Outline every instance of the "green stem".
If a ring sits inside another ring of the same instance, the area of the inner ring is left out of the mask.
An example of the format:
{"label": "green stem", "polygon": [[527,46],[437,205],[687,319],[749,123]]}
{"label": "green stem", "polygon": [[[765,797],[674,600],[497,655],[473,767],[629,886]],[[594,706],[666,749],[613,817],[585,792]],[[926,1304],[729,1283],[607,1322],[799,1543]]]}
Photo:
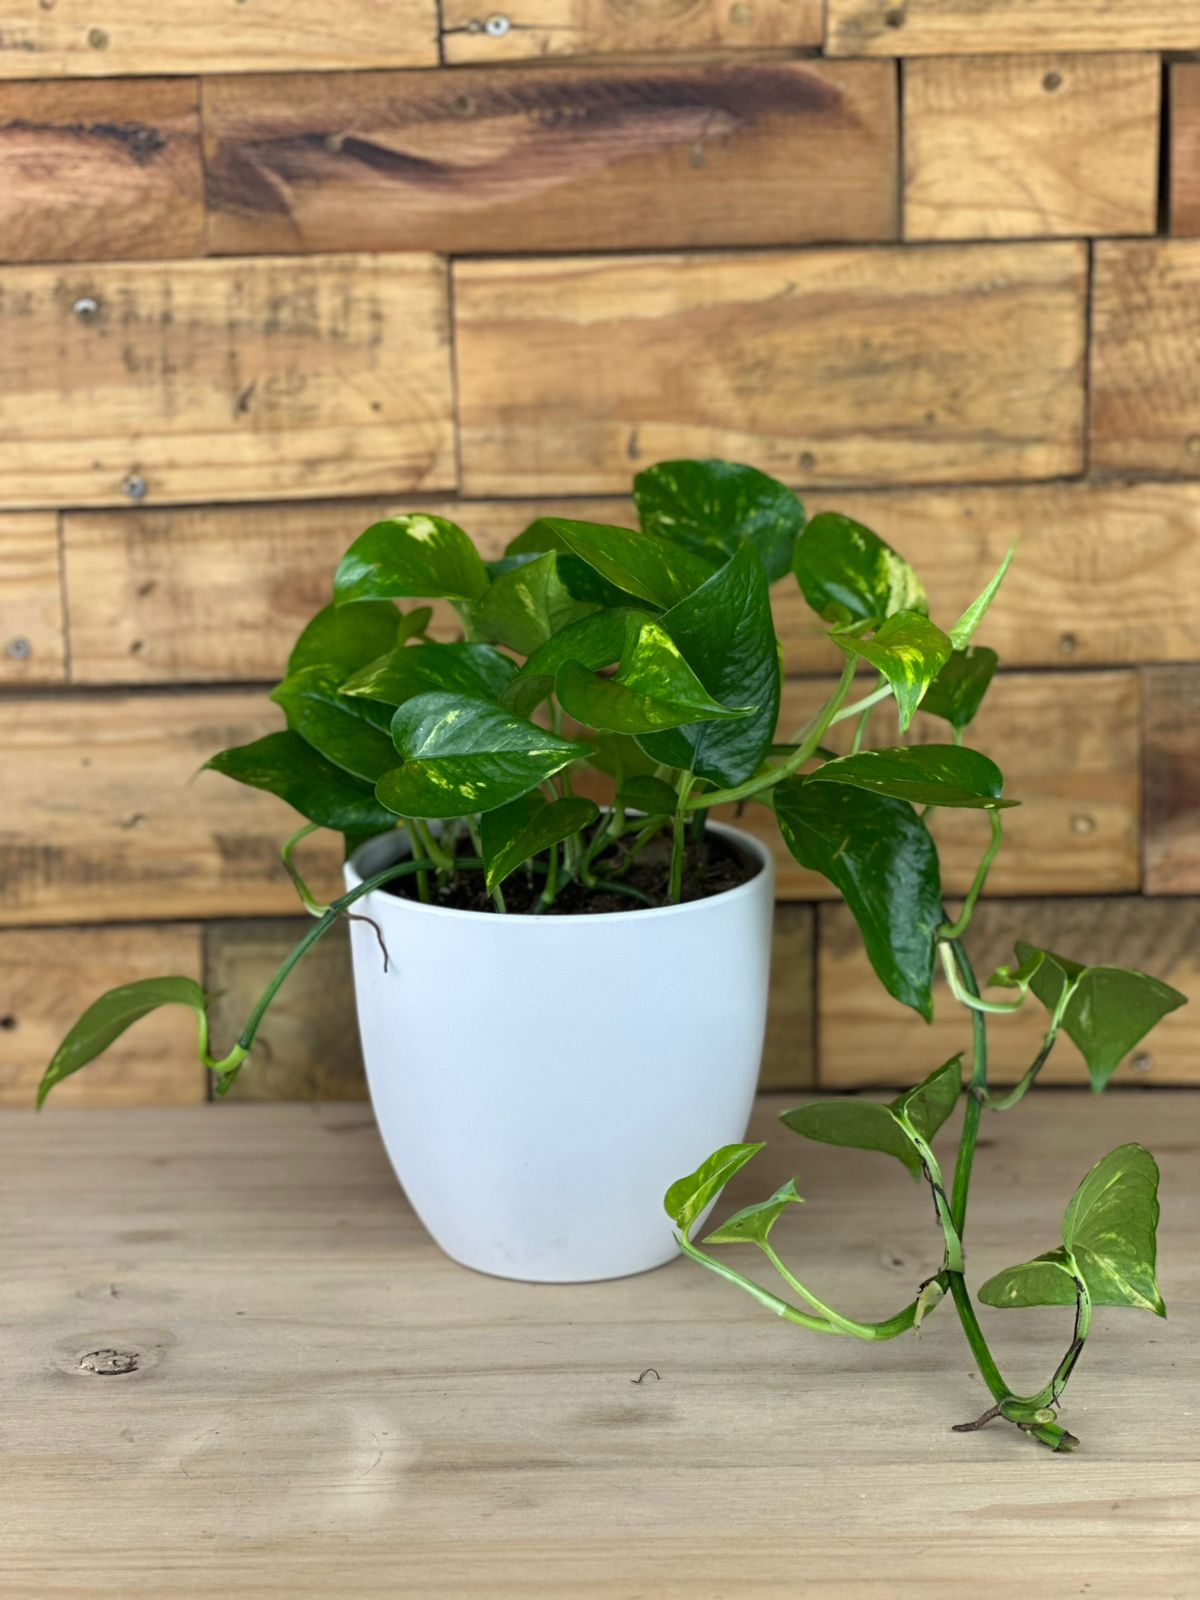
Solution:
{"label": "green stem", "polygon": [[542,893],[533,909],[534,914],[542,914],[555,900],[558,890],[559,864],[559,845],[551,845],[549,852],[549,864],[546,881]]}
{"label": "green stem", "polygon": [[940,936],[938,949],[944,972],[953,998],[973,1012],[1002,1015],[1011,1014],[1021,1009],[1024,1003],[1024,993],[1016,1002],[996,1002],[984,1000],[979,996],[977,987],[973,990],[964,985],[951,952],[951,947],[957,947],[957,939]]}
{"label": "green stem", "polygon": [[325,914],[329,908],[315,900],[293,862],[292,855],[295,848],[300,842],[318,829],[320,825],[313,823],[307,823],[293,834],[285,843],[281,852],[282,861],[305,908],[312,916],[319,917]]}
{"label": "green stem", "polygon": [[678,787],[678,800],[673,822],[673,839],[669,883],[669,897],[672,903],[678,904],[681,900],[686,848],[686,830],[688,797],[695,782],[694,774],[687,772],[682,772]]}
{"label": "green stem", "polygon": [[912,1328],[915,1322],[918,1303],[916,1299],[892,1318],[877,1323],[863,1323],[843,1316],[821,1301],[799,1280],[793,1275],[769,1243],[763,1241],[760,1246],[771,1264],[792,1290],[833,1327],[851,1336],[870,1341],[891,1339]]}
{"label": "green stem", "polygon": [[939,937],[945,940],[952,940],[960,938],[970,923],[971,917],[1001,843],[1002,833],[1001,817],[999,810],[990,810],[989,815],[992,833],[991,841],[982,858],[959,915],[953,923],[944,924],[939,930]]}
{"label": "green stem", "polygon": [[676,1234],[682,1252],[717,1275],[736,1285],[783,1319],[816,1332],[843,1337],[844,1330],[819,1317],[802,1312],[738,1272],[701,1251],[684,1236]]}
{"label": "green stem", "polygon": [[[770,788],[797,772],[815,753],[830,725],[842,718],[839,710],[853,682],[856,664],[852,659],[847,661],[836,689],[807,732],[799,739],[793,752],[781,765],[731,788],[713,790],[693,797],[688,801],[689,809],[705,808],[749,798]],[[860,706],[875,702],[870,696]]]}
{"label": "green stem", "polygon": [[1012,1397],[1011,1393],[993,1358],[977,1319],[970,1296],[961,1273],[950,1273],[949,1286],[964,1333],[982,1377],[995,1400],[1000,1403]]}

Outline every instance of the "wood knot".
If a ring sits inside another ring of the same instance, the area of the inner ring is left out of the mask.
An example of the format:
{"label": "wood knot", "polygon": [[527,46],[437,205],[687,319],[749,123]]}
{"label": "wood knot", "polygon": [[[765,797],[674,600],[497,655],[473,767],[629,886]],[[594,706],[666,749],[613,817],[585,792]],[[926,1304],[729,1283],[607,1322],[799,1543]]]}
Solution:
{"label": "wood knot", "polygon": [[117,1350],[110,1348],[103,1348],[84,1354],[79,1361],[79,1367],[81,1371],[101,1376],[122,1375],[138,1370],[139,1358],[135,1352]]}

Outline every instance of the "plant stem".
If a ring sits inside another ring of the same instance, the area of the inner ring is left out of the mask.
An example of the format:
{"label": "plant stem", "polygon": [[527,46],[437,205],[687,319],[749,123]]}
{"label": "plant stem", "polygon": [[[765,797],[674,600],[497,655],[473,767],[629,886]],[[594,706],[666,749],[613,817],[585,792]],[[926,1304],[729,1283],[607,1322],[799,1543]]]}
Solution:
{"label": "plant stem", "polygon": [[1003,1015],[1010,1014],[1020,1010],[1024,1003],[1024,993],[1016,1002],[996,1002],[984,1000],[979,996],[977,988],[973,991],[963,985],[950,949],[957,944],[957,940],[940,935],[938,950],[949,988],[954,998],[974,1013],[985,1013]]}
{"label": "plant stem", "polygon": [[546,882],[541,895],[534,907],[534,914],[541,914],[554,902],[558,889],[559,861],[559,845],[551,845],[549,852],[549,864]]}
{"label": "plant stem", "polygon": [[804,1284],[793,1275],[769,1243],[763,1242],[761,1247],[768,1260],[783,1279],[816,1313],[842,1332],[864,1340],[877,1341],[893,1338],[914,1326],[917,1306],[916,1299],[892,1318],[877,1323],[863,1323],[842,1316],[811,1293]]}
{"label": "plant stem", "polygon": [[305,908],[312,916],[319,917],[324,915],[329,908],[315,900],[292,860],[292,852],[300,842],[318,829],[320,825],[313,823],[307,823],[288,838],[282,848],[281,855],[282,861]]}
{"label": "plant stem", "polygon": [[673,822],[673,839],[669,883],[669,900],[677,905],[681,899],[686,847],[686,830],[688,797],[695,782],[692,772],[682,772],[678,787],[678,800]]}
{"label": "plant stem", "polygon": [[982,858],[959,915],[953,923],[944,924],[939,931],[939,938],[951,940],[960,938],[968,926],[975,906],[1001,843],[1002,831],[1000,812],[992,809],[989,814],[992,833],[991,841]]}

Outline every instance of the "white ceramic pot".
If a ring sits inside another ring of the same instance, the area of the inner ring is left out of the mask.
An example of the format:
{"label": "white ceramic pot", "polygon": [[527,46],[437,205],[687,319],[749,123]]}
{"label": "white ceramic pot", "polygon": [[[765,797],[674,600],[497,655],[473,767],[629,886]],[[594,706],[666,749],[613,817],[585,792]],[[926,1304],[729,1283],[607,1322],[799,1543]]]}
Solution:
{"label": "white ceramic pot", "polygon": [[[418,1215],[440,1247],[460,1264],[501,1277],[540,1282],[581,1282],[634,1274],[668,1262],[677,1252],[661,1200],[668,1185],[722,1145],[743,1139],[754,1095],[765,1027],[774,889],[773,860],[761,844],[738,830],[711,824],[760,868],[750,881],[707,899],[665,908],[575,916],[498,915],[443,909],[375,890],[355,905],[381,929],[391,960],[386,974],[376,933],[364,922],[350,923],[359,1023],[373,1108],[392,1165]],[[349,889],[401,856],[400,836],[387,835],[360,848],[344,871]]]}

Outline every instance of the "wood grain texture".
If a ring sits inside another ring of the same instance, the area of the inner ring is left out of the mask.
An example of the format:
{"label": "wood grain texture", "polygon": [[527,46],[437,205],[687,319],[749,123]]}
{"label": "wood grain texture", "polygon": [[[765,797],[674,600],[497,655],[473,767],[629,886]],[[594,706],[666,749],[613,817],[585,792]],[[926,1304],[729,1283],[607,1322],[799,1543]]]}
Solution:
{"label": "wood grain texture", "polygon": [[186,256],[204,253],[204,213],[197,83],[193,80],[149,79],[104,82],[0,83],[0,164],[5,176],[0,192],[0,259],[26,262]]}
{"label": "wood grain texture", "polygon": [[[127,503],[143,482],[145,501],[250,499],[447,487],[454,482],[446,287],[444,266],[428,255],[173,263],[11,268],[0,282],[0,503],[35,506]],[[91,315],[74,310],[83,301],[96,303]]]}
{"label": "wood grain texture", "polygon": [[[1082,1451],[1065,1463],[996,1425],[964,1438],[947,1431],[988,1403],[947,1303],[913,1336],[882,1346],[805,1335],[690,1263],[596,1286],[529,1286],[470,1275],[440,1255],[401,1196],[368,1113],[360,1106],[200,1108],[185,1111],[8,1113],[0,1124],[8,1308],[0,1326],[6,1429],[3,1467],[6,1600],[161,1600],[165,1571],[173,1600],[262,1600],[266,1594],[394,1600],[398,1572],[410,1600],[481,1594],[500,1600],[694,1600],[699,1595],[794,1600],[798,1590],[834,1600],[956,1600],[964,1592],[961,1562],[943,1558],[971,1530],[974,1597],[1017,1600],[1045,1591],[1047,1527],[1053,1528],[1054,1565],[1078,1591],[1114,1600],[1191,1595],[1199,1517],[1197,1437],[1183,1413],[1200,1378],[1199,1097],[1047,1092],[1035,1114],[992,1117],[975,1169],[970,1242],[972,1284],[1053,1239],[1065,1199],[1100,1152],[1137,1137],[1163,1164],[1159,1268],[1171,1315],[1165,1323],[1103,1307],[1064,1405],[1064,1421],[1084,1437]],[[777,1126],[786,1098],[760,1101],[751,1135],[770,1144],[730,1189],[727,1209],[759,1199],[801,1169],[806,1205],[778,1225],[780,1252],[824,1297],[858,1317],[892,1314],[941,1260],[926,1191],[881,1156],[800,1143]],[[1064,1351],[1070,1319],[1061,1311],[983,1312],[1002,1369],[1042,1382]],[[104,1346],[136,1354],[138,1371],[102,1379],[80,1368],[82,1356]],[[123,1514],[92,1487],[120,1471]]]}
{"label": "wood grain texture", "polygon": [[1172,235],[1200,236],[1200,62],[1175,62],[1169,67],[1170,139],[1169,166],[1170,198],[1169,224]]}
{"label": "wood grain texture", "polygon": [[50,512],[0,514],[0,685],[7,687],[58,684],[66,680],[65,647],[59,559],[58,519]]}
{"label": "wood grain texture", "polygon": [[817,240],[883,241],[897,236],[897,112],[894,74],[886,63],[763,62],[748,64],[463,69],[434,73],[326,74],[265,79],[217,77],[205,86],[205,115],[211,248],[216,252],[421,249],[465,253],[705,246],[791,244]]}
{"label": "wood grain texture", "polygon": [[1028,53],[1047,51],[1104,52],[1200,49],[1200,14],[1192,4],[1171,0],[1079,0],[984,0],[972,0],[828,0],[826,52],[831,55],[935,56]]}
{"label": "wood grain texture", "polygon": [[[628,500],[433,501],[412,499],[68,512],[63,521],[68,590],[87,601],[72,608],[70,634],[74,681],[89,684],[271,680],[279,674],[296,635],[327,598],[334,565],[350,542],[378,516],[418,508],[449,516],[465,527],[490,559],[538,515],[557,514],[629,526],[635,517]],[[809,512],[837,508],[873,527],[912,561],[927,585],[935,618],[951,620],[982,590],[1015,537],[1019,552],[983,634],[1008,666],[1092,666],[1200,659],[1200,594],[1191,578],[1200,560],[1200,486],[1177,482],[1126,484],[1057,483],[957,489],[803,492]],[[774,586],[772,601],[789,673],[830,671],[831,648],[790,576]],[[461,624],[448,607],[439,607],[436,629],[440,637],[458,637]]]}
{"label": "wood grain texture", "polygon": [[[1140,698],[1137,672],[1096,672],[1083,679],[1057,674],[1005,674],[995,681],[966,742],[989,753],[1006,773],[1005,793],[1022,804],[1005,815],[1004,845],[989,878],[989,892],[1002,895],[1116,893],[1140,888]],[[943,885],[950,894],[967,892],[989,834],[979,813],[939,811],[929,819],[941,856]],[[750,805],[738,822],[772,844],[777,857],[779,898],[804,900],[832,898],[836,892],[827,881],[798,867],[780,843],[774,818],[764,807]],[[820,705],[831,685],[795,679],[785,686],[781,728],[788,735]],[[886,745],[896,740],[895,714],[890,704],[874,713],[867,732],[868,743]],[[915,720],[910,738],[918,742],[946,742],[947,725],[923,714]],[[844,723],[831,742],[844,747],[850,723]]]}
{"label": "wood grain texture", "polygon": [[1084,257],[1080,244],[818,251],[802,254],[467,262],[454,267],[463,488],[473,494],[578,493],[624,490],[631,469],[664,457],[715,456],[747,460],[776,475],[823,483],[1051,476],[1080,466]]}
{"label": "wood grain texture", "polygon": [[[819,1081],[824,1088],[911,1085],[960,1049],[970,1058],[970,1018],[952,998],[939,972],[935,980],[935,1017],[931,1026],[887,996],[871,968],[850,912],[841,904],[819,908]],[[1037,943],[1086,964],[1118,964],[1145,971],[1174,985],[1192,1000],[1200,999],[1200,899],[1152,900],[1138,897],[1080,898],[1065,900],[983,900],[977,906],[965,941],[981,983],[1002,963],[1011,963],[1016,939]],[[1200,1054],[1200,1007],[1192,1003],[1166,1017],[1118,1069],[1115,1085],[1138,1082],[1148,1085],[1197,1083]],[[995,1083],[1016,1082],[1037,1055],[1048,1021],[1044,1008],[1032,998],[1016,1015],[989,1018],[989,1069]],[[1045,1082],[1087,1085],[1086,1065],[1073,1043],[1063,1035],[1042,1072]],[[1009,1000],[1015,996],[995,991],[995,998]]]}
{"label": "wood grain texture", "polygon": [[[0,930],[0,1106],[32,1108],[38,1084],[55,1050],[83,1009],[106,989],[140,979],[171,974],[201,980],[201,933],[196,925]],[[185,1008],[169,1007],[143,1019],[86,1070],[64,1081],[54,1092],[54,1104],[87,1106],[199,1104],[206,1098],[206,1075],[196,1055],[196,1020]]]}
{"label": "wood grain texture", "polygon": [[1150,54],[1042,55],[917,60],[906,65],[904,80],[905,175],[904,232],[908,240],[1153,234],[1156,228],[1161,67],[1157,56]]}
{"label": "wood grain texture", "polygon": [[775,911],[768,1018],[759,1083],[762,1089],[797,1089],[809,1086],[815,1081],[815,909],[807,905],[778,905]]}
{"label": "wood grain texture", "polygon": [[[260,692],[231,690],[207,694],[16,696],[0,698],[0,737],[7,755],[0,771],[0,923],[35,924],[278,914],[295,910],[295,894],[278,860],[278,849],[298,820],[281,801],[199,768],[213,753],[281,726],[281,717]],[[333,835],[315,850],[314,890],[333,890],[337,881]]]}
{"label": "wood grain texture", "polygon": [[309,67],[340,68],[435,65],[438,61],[436,0],[348,0],[334,9],[315,0],[170,0],[169,8],[147,0],[0,0],[0,78],[109,77],[121,75],[287,71]]}
{"label": "wood grain texture", "polygon": [[505,62],[557,56],[625,55],[646,52],[755,49],[820,45],[823,35],[823,0],[743,0],[732,5],[723,0],[526,0],[501,14],[511,25],[497,36],[483,25],[491,13],[471,0],[441,0],[443,59],[449,64]]}
{"label": "wood grain texture", "polygon": [[1200,260],[1200,240],[1104,241],[1096,245],[1092,313],[1090,460],[1096,471],[1119,473],[1143,472],[1200,477]]}
{"label": "wood grain texture", "polygon": [[1200,893],[1200,665],[1184,666],[1147,669],[1144,674],[1145,720],[1145,887],[1150,894]]}

